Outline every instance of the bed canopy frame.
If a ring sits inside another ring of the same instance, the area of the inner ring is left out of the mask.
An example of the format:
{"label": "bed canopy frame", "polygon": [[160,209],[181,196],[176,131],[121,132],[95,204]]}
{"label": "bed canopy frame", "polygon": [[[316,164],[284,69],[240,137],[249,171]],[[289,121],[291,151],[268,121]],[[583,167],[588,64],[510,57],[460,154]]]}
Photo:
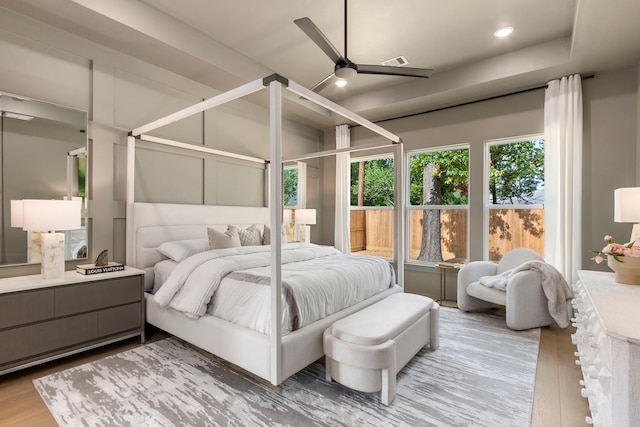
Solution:
{"label": "bed canopy frame", "polygon": [[[135,193],[135,165],[136,143],[141,141],[238,159],[249,162],[263,163],[267,171],[269,220],[270,230],[279,230],[283,221],[282,168],[284,162],[297,161],[330,156],[338,154],[387,148],[393,151],[395,180],[393,261],[395,265],[397,283],[403,288],[404,278],[403,263],[405,246],[403,242],[405,218],[402,212],[404,193],[403,164],[404,160],[403,145],[399,137],[362,117],[296,83],[277,74],[272,74],[206,100],[132,130],[127,139],[127,174],[126,203],[127,245],[126,253],[127,265],[139,266],[136,252]],[[265,89],[269,89],[270,160],[263,159],[151,136],[147,133],[190,116],[244,97]],[[339,149],[328,150],[287,158],[282,158],[282,108],[283,90],[289,91],[300,97],[336,114],[381,136],[390,142],[364,145]],[[284,380],[282,362],[282,324],[281,290],[282,286],[281,255],[282,244],[281,233],[271,233],[271,299],[270,374],[268,380],[276,386]]]}

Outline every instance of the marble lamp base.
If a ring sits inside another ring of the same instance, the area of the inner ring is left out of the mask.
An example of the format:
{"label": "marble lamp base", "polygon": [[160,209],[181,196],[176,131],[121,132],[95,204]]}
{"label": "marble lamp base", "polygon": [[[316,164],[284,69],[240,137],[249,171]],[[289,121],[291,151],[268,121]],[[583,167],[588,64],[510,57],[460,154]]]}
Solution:
{"label": "marble lamp base", "polygon": [[56,279],[64,277],[65,269],[65,255],[64,251],[65,243],[65,235],[62,233],[42,233],[41,238],[42,259],[41,260],[41,271],[43,279]]}
{"label": "marble lamp base", "polygon": [[299,228],[299,238],[300,242],[307,243],[311,243],[310,236],[310,226],[306,225],[300,225]]}

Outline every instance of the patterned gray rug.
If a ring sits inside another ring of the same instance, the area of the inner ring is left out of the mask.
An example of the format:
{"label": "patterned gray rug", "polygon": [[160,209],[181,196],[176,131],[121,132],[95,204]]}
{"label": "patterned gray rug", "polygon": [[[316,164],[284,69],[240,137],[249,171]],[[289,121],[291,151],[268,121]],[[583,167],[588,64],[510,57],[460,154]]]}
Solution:
{"label": "patterned gray rug", "polygon": [[503,318],[485,314],[468,314],[455,309],[443,308],[441,312],[441,347],[435,351],[424,349],[398,374],[397,397],[388,408],[379,402],[379,393],[360,393],[325,380],[323,363],[317,362],[276,387],[239,373],[222,361],[175,338],[169,338],[90,363],[34,380],[35,386],[59,424],[65,426],[394,426],[529,426],[531,414],[540,329],[518,332],[507,329]]}

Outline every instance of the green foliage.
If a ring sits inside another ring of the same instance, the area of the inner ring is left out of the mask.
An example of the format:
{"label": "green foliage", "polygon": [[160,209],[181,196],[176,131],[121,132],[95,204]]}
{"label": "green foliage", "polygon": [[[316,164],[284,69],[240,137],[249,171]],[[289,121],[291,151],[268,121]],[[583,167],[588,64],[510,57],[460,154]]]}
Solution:
{"label": "green foliage", "polygon": [[445,205],[463,205],[468,203],[468,185],[469,177],[468,173],[469,157],[469,149],[438,151],[418,154],[410,157],[410,205],[422,205],[426,202],[423,199],[423,193],[424,185],[423,174],[426,167],[431,164],[433,165],[433,177],[439,180],[440,186],[440,204]]}
{"label": "green foliage", "polygon": [[492,204],[528,204],[537,202],[531,200],[535,192],[544,181],[544,140],[533,140],[490,146],[490,153],[491,162],[489,187]]}
{"label": "green foliage", "polygon": [[[364,163],[364,185],[363,189],[364,201],[364,206],[394,206],[394,180],[393,159],[389,158],[382,159],[366,160]],[[359,162],[351,162],[351,206],[358,206]]]}
{"label": "green foliage", "polygon": [[298,202],[298,168],[289,168],[284,170],[283,177],[283,202],[284,206],[296,206]]}

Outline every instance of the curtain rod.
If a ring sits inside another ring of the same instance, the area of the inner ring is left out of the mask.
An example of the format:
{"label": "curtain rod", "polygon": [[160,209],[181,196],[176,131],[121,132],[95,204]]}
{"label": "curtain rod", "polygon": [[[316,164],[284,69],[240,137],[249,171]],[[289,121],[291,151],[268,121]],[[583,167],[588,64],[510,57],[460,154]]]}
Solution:
{"label": "curtain rod", "polygon": [[[473,104],[481,102],[488,101],[501,98],[547,88],[548,84],[542,85],[526,89],[519,90],[512,92],[480,99],[447,106],[410,114],[374,121],[375,124],[379,123],[416,116],[449,109]],[[589,74],[581,77],[581,80],[586,80],[594,78],[595,74]]]}

